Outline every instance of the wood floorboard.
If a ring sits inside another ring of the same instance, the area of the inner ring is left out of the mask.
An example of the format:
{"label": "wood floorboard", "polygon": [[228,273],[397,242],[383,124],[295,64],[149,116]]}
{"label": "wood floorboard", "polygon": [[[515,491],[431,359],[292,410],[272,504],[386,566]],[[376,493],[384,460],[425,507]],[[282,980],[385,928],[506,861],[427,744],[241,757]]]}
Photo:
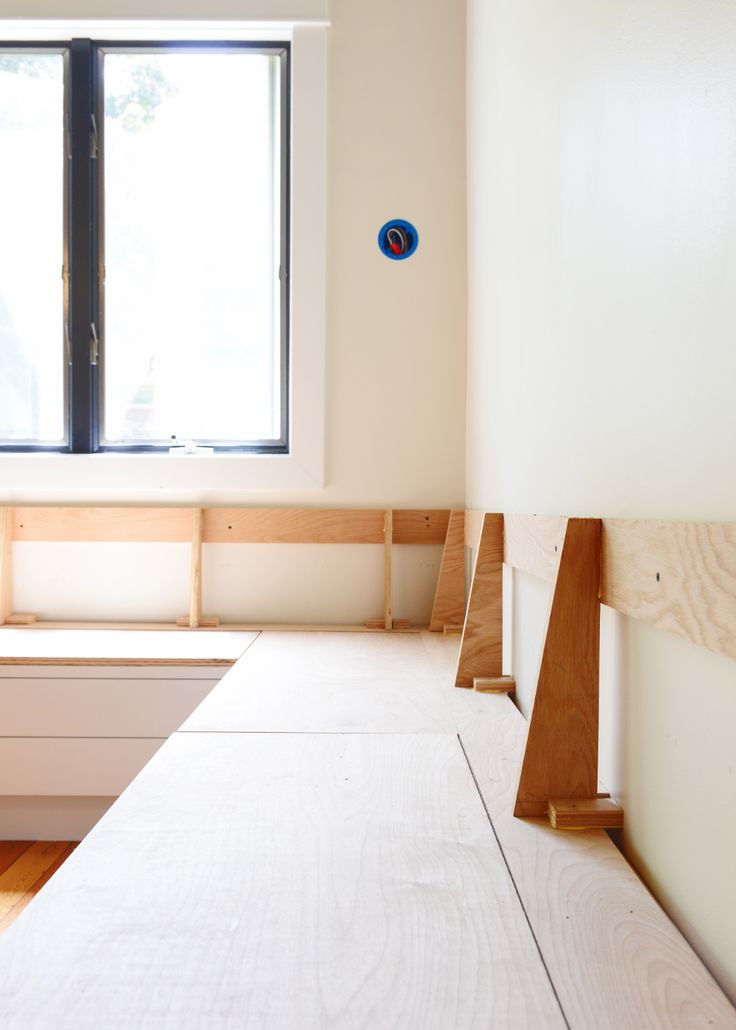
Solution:
{"label": "wood floorboard", "polygon": [[[8,928],[76,848],[76,842],[22,841],[6,841],[0,843],[0,932]],[[12,855],[16,856],[6,861]]]}
{"label": "wood floorboard", "polygon": [[33,843],[33,841],[13,841],[0,841],[0,874],[4,873],[6,869],[14,863]]}

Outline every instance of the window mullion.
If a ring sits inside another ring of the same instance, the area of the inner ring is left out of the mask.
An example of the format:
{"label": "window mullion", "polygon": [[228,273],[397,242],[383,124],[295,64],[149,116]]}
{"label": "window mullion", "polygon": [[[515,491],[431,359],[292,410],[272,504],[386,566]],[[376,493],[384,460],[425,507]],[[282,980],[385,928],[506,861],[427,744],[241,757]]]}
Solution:
{"label": "window mullion", "polygon": [[97,248],[97,171],[96,142],[93,130],[97,116],[95,99],[97,74],[95,48],[89,39],[73,39],[71,45],[70,142],[70,266],[71,274],[70,297],[71,372],[70,381],[70,450],[75,453],[93,453],[98,447],[97,395],[98,391],[95,339],[99,305],[96,280]]}

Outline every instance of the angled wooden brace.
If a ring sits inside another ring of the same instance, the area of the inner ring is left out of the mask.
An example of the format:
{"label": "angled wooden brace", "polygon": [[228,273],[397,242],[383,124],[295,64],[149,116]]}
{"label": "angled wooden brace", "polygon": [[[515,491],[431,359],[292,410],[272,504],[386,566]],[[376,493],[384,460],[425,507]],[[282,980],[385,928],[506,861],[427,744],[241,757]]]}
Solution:
{"label": "angled wooden brace", "polygon": [[465,615],[466,600],[465,587],[465,510],[452,510],[450,514],[429,628],[433,632],[441,632],[448,626],[462,625]]}
{"label": "angled wooden brace", "polygon": [[501,678],[502,671],[503,550],[503,514],[485,513],[478,547],[456,674],[456,686],[471,688],[476,677]]}
{"label": "angled wooden brace", "polygon": [[520,774],[515,810],[516,816],[545,816],[551,799],[596,799],[598,779],[598,734],[601,520],[569,518],[557,570],[533,706],[528,725],[526,746]]}

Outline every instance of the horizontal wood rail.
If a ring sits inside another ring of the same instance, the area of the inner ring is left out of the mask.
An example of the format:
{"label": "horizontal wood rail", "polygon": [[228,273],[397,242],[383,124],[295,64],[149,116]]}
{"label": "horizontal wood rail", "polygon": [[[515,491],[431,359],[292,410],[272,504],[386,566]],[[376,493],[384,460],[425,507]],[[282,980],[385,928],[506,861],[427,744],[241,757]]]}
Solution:
{"label": "horizontal wood rail", "polygon": [[[169,628],[208,629],[229,629],[246,624],[220,624],[219,618],[202,614],[203,544],[372,544],[384,547],[385,599],[383,618],[377,623],[381,629],[400,631],[410,629],[405,620],[393,619],[393,545],[446,545],[451,513],[449,509],[386,509],[247,508],[26,506],[0,509],[0,625],[47,627],[58,626],[98,627],[93,622],[38,621],[34,613],[20,614],[12,610],[12,544],[33,542],[178,543],[190,544],[190,591],[185,616],[177,616]],[[461,617],[464,609],[464,577],[458,577],[456,557],[452,581],[443,576],[444,602],[443,614]],[[367,615],[366,623],[351,629],[376,632],[376,621]],[[119,622],[120,628],[142,628],[140,623]],[[249,628],[263,628],[263,624],[247,623]]]}

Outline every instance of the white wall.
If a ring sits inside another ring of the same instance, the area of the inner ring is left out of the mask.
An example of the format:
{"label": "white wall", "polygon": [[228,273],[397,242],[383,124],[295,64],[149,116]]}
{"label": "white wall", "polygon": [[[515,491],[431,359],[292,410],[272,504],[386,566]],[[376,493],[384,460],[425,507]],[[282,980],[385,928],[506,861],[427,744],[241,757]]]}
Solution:
{"label": "white wall", "polygon": [[[717,0],[468,0],[469,204],[468,505],[489,510],[680,519],[734,520],[736,481],[732,473],[736,418],[732,384],[736,381],[736,117],[736,6]],[[736,999],[736,782],[732,728],[736,725],[736,665],[604,609],[602,774],[626,805],[624,842],[628,854],[728,990]],[[540,596],[533,583],[517,583],[519,619],[514,650],[529,674],[538,656]]]}

